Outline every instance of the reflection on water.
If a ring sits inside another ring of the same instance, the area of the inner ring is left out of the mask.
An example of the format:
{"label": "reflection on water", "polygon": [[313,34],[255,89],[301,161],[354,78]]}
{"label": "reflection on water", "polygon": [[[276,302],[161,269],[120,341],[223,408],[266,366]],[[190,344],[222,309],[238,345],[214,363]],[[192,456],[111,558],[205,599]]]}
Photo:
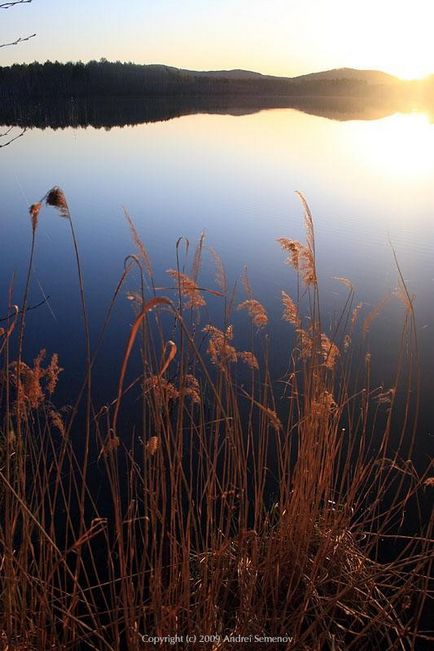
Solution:
{"label": "reflection on water", "polygon": [[238,115],[246,115],[267,109],[294,108],[306,113],[340,121],[355,120],[376,120],[397,113],[410,113],[415,110],[424,111],[432,122],[433,108],[432,103],[415,99],[400,99],[396,97],[376,96],[363,98],[357,97],[310,96],[304,97],[272,96],[224,96],[218,97],[160,96],[162,97],[114,98],[73,98],[69,100],[51,101],[40,99],[27,104],[19,103],[3,103],[0,107],[0,124],[44,128],[84,127],[89,126],[107,128],[168,120],[182,116],[200,113]]}
{"label": "reflection on water", "polygon": [[391,179],[395,182],[399,180],[408,183],[422,185],[427,182],[432,172],[434,161],[434,152],[432,148],[432,129],[429,124],[428,116],[424,113],[413,113],[409,115],[396,114],[386,120],[379,120],[372,125],[369,132],[353,129],[348,145],[360,153],[361,162],[374,172]]}
{"label": "reflection on water", "polygon": [[[89,106],[71,120],[72,106],[55,121],[52,113],[32,122],[24,115],[15,123],[61,126],[91,123],[95,126],[149,122],[108,131],[93,128],[31,129],[11,146],[1,150],[1,214],[0,299],[5,307],[11,280],[17,303],[22,291],[31,234],[27,207],[56,183],[65,190],[74,217],[82,256],[93,332],[97,332],[127,256],[133,249],[123,214],[123,206],[131,213],[150,253],[161,285],[167,284],[165,269],[174,266],[175,244],[181,234],[194,242],[205,228],[207,241],[220,252],[232,282],[247,263],[254,291],[273,316],[270,332],[280,343],[273,361],[281,373],[285,370],[285,347],[290,338],[280,321],[280,290],[296,293],[294,277],[283,264],[276,238],[283,235],[303,239],[302,211],[292,191],[301,190],[309,200],[316,220],[317,246],[324,312],[333,319],[345,299],[345,288],[332,278],[343,275],[353,280],[358,299],[371,306],[397,284],[391,243],[395,249],[410,292],[415,293],[422,360],[424,415],[419,433],[425,455],[431,442],[430,375],[434,360],[434,265],[432,253],[434,242],[434,129],[426,115],[417,113],[399,114],[368,121],[357,120],[356,106],[345,116],[349,121],[334,121],[283,107],[257,112],[258,106],[187,106],[175,113],[167,101],[163,115],[161,106],[151,114],[132,104],[121,122],[109,106],[104,114]],[[48,211],[40,215],[32,304],[49,295],[50,310],[46,305],[29,314],[28,357],[44,346],[61,354],[64,395],[79,373],[82,347],[79,298],[68,229],[59,217]],[[123,297],[115,310],[113,326],[107,338],[105,353],[96,370],[101,379],[101,401],[114,391],[113,368],[118,368],[132,308]],[[394,304],[377,319],[372,349],[380,363],[379,378],[387,384],[392,359],[399,343],[401,308]],[[204,278],[212,284],[212,257],[204,258]],[[310,112],[333,116],[331,107],[310,107]],[[168,119],[181,114],[183,119]]]}

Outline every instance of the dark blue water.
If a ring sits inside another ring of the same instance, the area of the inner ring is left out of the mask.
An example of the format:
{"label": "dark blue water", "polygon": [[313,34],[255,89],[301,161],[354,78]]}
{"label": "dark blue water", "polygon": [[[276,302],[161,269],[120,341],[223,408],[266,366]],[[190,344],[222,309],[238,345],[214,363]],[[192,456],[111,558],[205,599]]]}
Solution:
{"label": "dark blue water", "polygon": [[[366,312],[397,285],[397,271],[392,250],[394,246],[410,294],[414,292],[422,374],[422,417],[417,440],[423,458],[431,455],[434,412],[431,407],[434,342],[434,126],[424,114],[395,115],[372,121],[336,121],[286,108],[245,115],[189,115],[167,121],[111,129],[79,128],[28,130],[22,138],[0,151],[0,295],[1,315],[6,314],[10,282],[15,302],[20,305],[31,239],[28,206],[42,197],[51,186],[60,185],[68,200],[80,246],[92,332],[95,340],[122,270],[124,258],[134,250],[123,209],[130,211],[152,260],[158,285],[172,285],[165,271],[176,265],[175,244],[181,235],[196,244],[201,232],[222,257],[230,283],[235,282],[246,264],[254,294],[268,309],[274,346],[273,360],[278,374],[284,371],[289,354],[289,326],[281,324],[281,289],[295,295],[296,281],[275,239],[282,236],[303,240],[303,212],[294,190],[303,191],[314,213],[321,296],[325,320],[332,320],[340,312],[348,290],[333,277],[346,276],[355,284],[356,300],[364,303]],[[59,388],[59,401],[71,401],[71,389],[78,386],[83,367],[84,347],[77,277],[68,223],[50,208],[40,214],[30,305],[49,297],[48,303],[29,313],[25,349],[26,358],[31,359],[42,348],[59,353],[64,372]],[[132,274],[120,296],[97,368],[96,402],[103,403],[114,396],[119,366],[133,313],[125,292],[138,289],[138,278]],[[386,384],[392,380],[404,309],[396,299],[380,314],[372,329],[370,346],[374,354],[378,378]],[[205,251],[200,285],[215,287],[213,257]],[[242,339],[248,316],[235,315],[236,335]],[[213,319],[220,308],[213,298],[209,304]]]}

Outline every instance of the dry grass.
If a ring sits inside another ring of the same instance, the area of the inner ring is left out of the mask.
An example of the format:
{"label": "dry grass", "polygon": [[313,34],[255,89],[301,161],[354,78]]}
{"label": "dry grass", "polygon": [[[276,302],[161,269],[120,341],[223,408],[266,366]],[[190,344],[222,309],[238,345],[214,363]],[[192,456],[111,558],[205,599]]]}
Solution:
{"label": "dry grass", "polygon": [[[114,306],[132,269],[140,270],[139,292],[131,294],[136,314],[126,345],[115,400],[97,409],[92,399],[92,370],[100,344],[90,350],[83,279],[71,215],[63,192],[56,187],[31,208],[32,245],[26,289],[21,308],[10,307],[10,315],[0,332],[3,369],[0,386],[1,420],[0,643],[4,649],[153,649],[141,636],[197,635],[196,649],[251,649],[253,644],[225,641],[225,636],[282,636],[291,640],[262,648],[314,649],[415,649],[428,635],[419,625],[424,605],[430,597],[428,580],[432,559],[432,520],[406,536],[400,528],[408,509],[417,513],[419,494],[433,487],[432,471],[419,476],[410,460],[416,425],[412,395],[417,382],[412,301],[406,296],[401,349],[397,355],[396,382],[389,388],[372,387],[372,360],[369,354],[359,373],[355,373],[352,343],[362,306],[353,307],[354,291],[350,281],[339,279],[350,292],[337,327],[326,335],[321,324],[312,214],[303,197],[307,243],[279,239],[302,283],[301,302],[282,292],[283,314],[294,344],[288,354],[290,368],[282,390],[269,369],[265,339],[269,317],[255,297],[246,272],[242,280],[248,298],[239,307],[249,314],[263,350],[239,351],[235,347],[227,280],[220,257],[213,250],[219,291],[200,288],[199,279],[204,248],[203,236],[194,255],[190,276],[178,265],[168,272],[176,284],[174,294],[156,289],[150,259],[130,217],[128,222],[138,253],[128,259],[107,314],[102,335],[106,330]],[[35,239],[44,204],[54,206],[70,223],[80,282],[87,363],[82,390],[72,410],[60,411],[51,402],[60,367],[56,356],[44,367],[41,353],[30,367],[22,359],[28,288],[31,281]],[[222,325],[198,326],[208,297],[222,303]],[[137,347],[143,363],[139,377],[130,377],[129,362]],[[362,321],[365,335],[378,312],[377,308]],[[200,644],[199,635],[215,636],[212,642]],[[140,411],[130,396],[140,396]],[[172,648],[168,640],[159,648]]]}

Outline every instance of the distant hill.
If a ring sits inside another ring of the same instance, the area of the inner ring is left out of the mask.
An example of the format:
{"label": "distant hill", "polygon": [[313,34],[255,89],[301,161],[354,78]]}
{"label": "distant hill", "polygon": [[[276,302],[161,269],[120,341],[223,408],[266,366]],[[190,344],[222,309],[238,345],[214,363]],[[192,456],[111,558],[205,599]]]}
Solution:
{"label": "distant hill", "polygon": [[256,79],[276,79],[279,77],[268,76],[257,72],[240,69],[209,71],[199,71],[174,67],[161,64],[147,64],[139,67],[142,68],[146,68],[146,71],[162,75],[163,76],[174,75],[186,78],[187,77],[205,77],[237,80]]}
{"label": "distant hill", "polygon": [[302,75],[291,79],[296,82],[301,82],[321,80],[341,80],[362,81],[371,84],[395,84],[401,82],[398,78],[392,75],[376,70],[364,70],[349,68],[341,68]]}
{"label": "distant hill", "polygon": [[294,77],[288,77],[272,75],[267,75],[252,71],[240,69],[222,70],[198,71],[167,66],[159,64],[148,64],[146,67],[162,74],[178,74],[185,77],[207,77],[217,79],[244,80],[259,80],[303,82],[320,81],[326,80],[330,81],[334,80],[361,81],[374,84],[379,84],[399,83],[400,80],[396,77],[382,71],[347,68],[334,69],[306,74]]}

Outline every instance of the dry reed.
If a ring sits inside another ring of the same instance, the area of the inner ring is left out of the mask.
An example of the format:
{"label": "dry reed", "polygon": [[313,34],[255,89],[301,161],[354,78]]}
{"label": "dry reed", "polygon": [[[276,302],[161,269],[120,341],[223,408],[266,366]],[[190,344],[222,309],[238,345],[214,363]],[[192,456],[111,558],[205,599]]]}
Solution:
{"label": "dry reed", "polygon": [[[351,292],[337,331],[327,336],[321,327],[313,220],[309,207],[301,195],[306,231],[306,244],[285,238],[278,240],[300,277],[311,310],[306,313],[286,292],[282,292],[283,319],[291,325],[292,345],[283,397],[269,363],[266,347],[257,354],[236,350],[223,263],[213,251],[219,291],[203,290],[198,283],[205,249],[203,235],[194,255],[191,272],[168,270],[176,284],[175,295],[158,296],[150,262],[131,217],[128,222],[138,253],[127,263],[109,308],[101,337],[109,326],[113,306],[133,265],[148,274],[153,291],[147,296],[144,281],[134,293],[135,319],[128,335],[114,401],[97,407],[91,395],[91,373],[100,343],[88,358],[84,384],[76,405],[68,411],[57,410],[51,400],[61,368],[55,354],[44,368],[44,351],[29,366],[22,358],[25,318],[37,227],[43,205],[53,206],[70,221],[76,254],[85,325],[86,311],[78,249],[67,201],[61,189],[55,188],[30,209],[32,242],[28,279],[21,309],[21,327],[15,328],[20,310],[10,307],[8,321],[0,332],[3,370],[0,382],[0,469],[2,521],[0,527],[0,647],[4,649],[103,649],[136,651],[153,646],[143,636],[167,636],[161,648],[172,646],[168,636],[196,636],[195,649],[249,649],[251,643],[229,641],[250,636],[286,638],[276,649],[416,649],[433,636],[422,628],[422,613],[430,593],[429,574],[432,562],[432,520],[419,522],[411,532],[401,527],[410,508],[417,515],[420,497],[434,485],[431,466],[418,473],[409,461],[416,421],[412,401],[417,365],[411,354],[414,328],[412,299],[404,300],[403,351],[398,351],[396,381],[386,389],[372,385],[374,359],[369,352],[363,370],[350,381],[354,357],[350,352],[362,306],[352,307],[353,286],[345,279],[339,279]],[[255,327],[266,330],[269,319],[264,307],[256,300],[246,271],[242,279],[247,298],[239,307],[247,310]],[[224,326],[199,326],[205,291],[224,303]],[[139,341],[142,364],[139,376],[132,376],[127,366]],[[378,305],[364,320],[361,331],[367,336],[379,309]],[[181,309],[193,308],[188,325]],[[242,383],[235,364],[245,363]],[[404,395],[404,410],[398,404],[397,395]]]}

